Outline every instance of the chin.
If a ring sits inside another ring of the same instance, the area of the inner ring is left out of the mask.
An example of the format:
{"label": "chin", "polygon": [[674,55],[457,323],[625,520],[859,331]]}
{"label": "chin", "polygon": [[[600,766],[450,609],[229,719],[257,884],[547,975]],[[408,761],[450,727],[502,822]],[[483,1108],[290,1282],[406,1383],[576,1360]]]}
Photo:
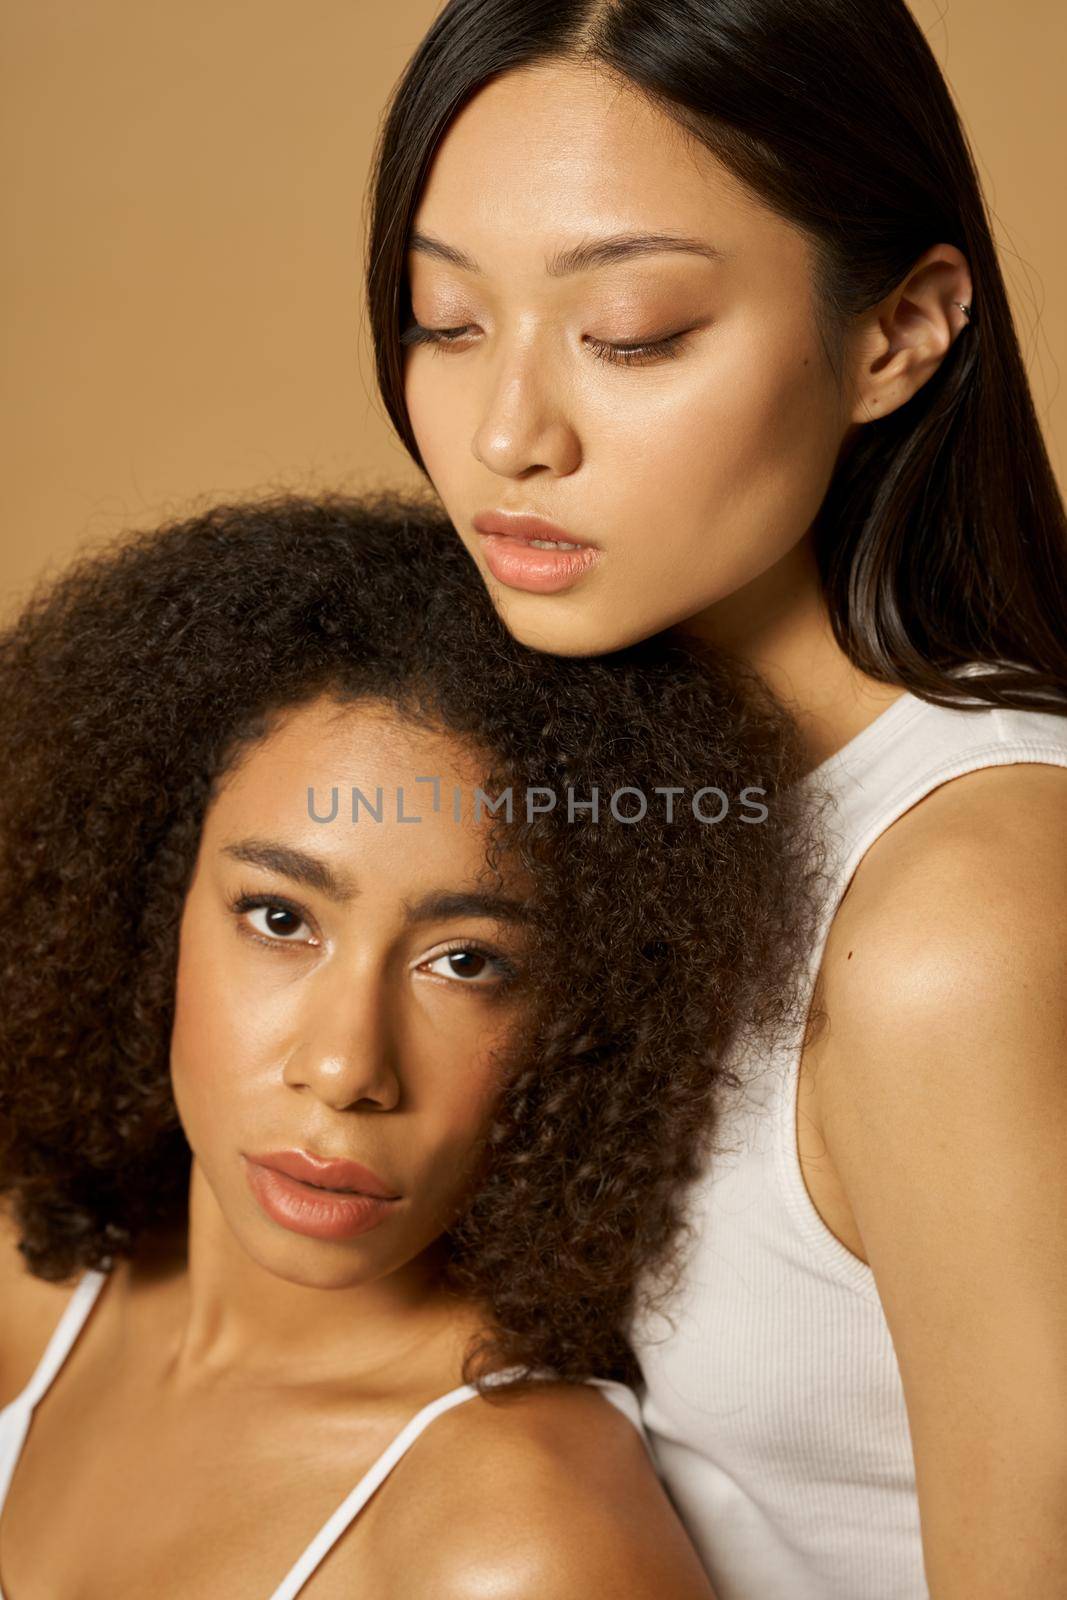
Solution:
{"label": "chin", "polygon": [[578,616],[549,618],[544,615],[522,615],[522,609],[501,606],[499,610],[502,621],[516,640],[528,648],[559,657],[578,658],[609,654],[647,635],[639,629],[627,634]]}
{"label": "chin", "polygon": [[545,596],[520,594],[489,580],[489,593],[500,619],[514,639],[526,647],[556,656],[578,658],[612,653],[651,636],[668,623],[637,616],[626,626],[619,617],[604,616],[602,606],[588,603],[578,594]]}

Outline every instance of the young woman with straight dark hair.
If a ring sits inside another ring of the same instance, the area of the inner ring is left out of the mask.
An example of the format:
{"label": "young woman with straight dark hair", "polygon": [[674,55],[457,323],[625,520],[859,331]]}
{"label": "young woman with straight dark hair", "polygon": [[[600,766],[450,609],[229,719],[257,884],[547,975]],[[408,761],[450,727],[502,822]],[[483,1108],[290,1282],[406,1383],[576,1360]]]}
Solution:
{"label": "young woman with straight dark hair", "polygon": [[1035,413],[975,165],[952,98],[922,32],[901,0],[449,0],[403,72],[384,121],[374,175],[367,271],[380,389],[400,437],[433,486],[510,632],[545,653],[575,658],[667,632],[709,642],[756,670],[789,706],[807,751],[804,791],[830,796],[833,869],[807,967],[808,1021],[783,1048],[739,1050],[740,1093],[720,1096],[718,1143],[694,1196],[692,1250],[667,1319],[637,1319],[646,1427],[720,1600],[1052,1600],[1067,1591],[1067,1146],[1067,827],[1067,536],[1064,511]]}

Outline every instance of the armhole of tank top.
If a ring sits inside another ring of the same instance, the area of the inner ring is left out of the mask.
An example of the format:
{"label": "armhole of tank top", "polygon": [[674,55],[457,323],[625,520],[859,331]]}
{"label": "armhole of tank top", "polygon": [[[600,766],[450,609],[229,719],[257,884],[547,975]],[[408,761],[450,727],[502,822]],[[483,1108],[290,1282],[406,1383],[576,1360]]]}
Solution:
{"label": "armhole of tank top", "polygon": [[[773,1136],[775,1171],[789,1216],[821,1265],[839,1282],[864,1299],[882,1307],[873,1270],[837,1238],[818,1211],[803,1179],[797,1139],[797,1106],[802,1041],[789,1046],[777,1084]],[[1039,763],[1067,768],[1067,736],[1062,744],[1019,738],[987,743],[959,753],[925,776],[918,794],[909,789],[893,800],[870,823],[843,863],[832,914],[825,920],[812,960],[812,989],[820,967],[830,927],[845,890],[868,851],[887,828],[944,783],[990,766]]]}
{"label": "armhole of tank top", "polygon": [[[800,1163],[797,1134],[797,1105],[804,1030],[800,1037],[787,1048],[776,1086],[772,1131],[773,1161],[780,1193],[787,1213],[801,1239],[823,1269],[838,1282],[862,1299],[882,1307],[872,1269],[844,1245],[820,1215],[807,1188]],[[829,920],[815,952],[814,970],[817,975],[829,929]]]}

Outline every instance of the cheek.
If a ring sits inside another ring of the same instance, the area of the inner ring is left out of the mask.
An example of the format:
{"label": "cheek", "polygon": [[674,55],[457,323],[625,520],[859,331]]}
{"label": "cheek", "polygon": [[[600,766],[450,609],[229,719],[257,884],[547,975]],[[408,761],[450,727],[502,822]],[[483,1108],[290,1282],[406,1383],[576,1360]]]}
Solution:
{"label": "cheek", "polygon": [[461,464],[457,448],[463,436],[463,428],[469,399],[463,386],[441,370],[448,357],[435,357],[429,350],[416,352],[408,356],[405,371],[404,398],[409,419],[419,449],[435,483],[452,462],[453,471]]}
{"label": "cheek", "polygon": [[469,1049],[454,1056],[450,1070],[444,1073],[435,1069],[433,1082],[428,1084],[420,1098],[426,1109],[431,1141],[435,1152],[434,1163],[442,1186],[455,1187],[460,1180],[460,1169],[465,1170],[476,1157],[490,1126],[503,1086],[502,1074],[488,1063],[484,1041],[472,1041]]}
{"label": "cheek", "polygon": [[834,456],[838,445],[836,413],[829,378],[814,351],[806,351],[800,333],[793,339],[728,339],[668,394],[647,396],[638,416],[646,445],[641,452],[627,451],[628,460],[656,465],[656,475],[663,482],[660,462],[683,464],[685,478],[697,473],[709,484],[720,483],[726,492],[746,491],[800,472],[801,477]]}
{"label": "cheek", "polygon": [[500,1091],[498,1082],[470,1069],[469,1064],[457,1064],[454,1076],[434,1075],[434,1079],[414,1088],[415,1114],[402,1140],[408,1152],[407,1174],[413,1182],[417,1203],[413,1209],[412,1224],[422,1242],[427,1243],[449,1228],[477,1183],[485,1142]]}
{"label": "cheek", "polygon": [[625,440],[612,439],[611,448],[619,447],[616,483],[630,486],[627,521],[641,550],[652,553],[642,533],[650,516],[662,523],[665,506],[675,513],[674,534],[655,546],[664,579],[683,582],[688,563],[713,561],[720,586],[706,601],[741,585],[783,554],[807,531],[825,495],[840,445],[836,401],[829,376],[815,352],[806,352],[799,336],[794,347],[763,349],[751,342],[722,350],[721,359],[680,395],[646,413],[642,448],[625,451]]}
{"label": "cheek", "polygon": [[223,952],[211,949],[206,941],[197,940],[192,925],[183,930],[178,964],[170,1057],[173,1094],[186,1135],[194,1151],[229,1121],[228,1108],[253,1081],[249,1058],[253,1045],[248,1032],[251,1008],[239,1002]]}

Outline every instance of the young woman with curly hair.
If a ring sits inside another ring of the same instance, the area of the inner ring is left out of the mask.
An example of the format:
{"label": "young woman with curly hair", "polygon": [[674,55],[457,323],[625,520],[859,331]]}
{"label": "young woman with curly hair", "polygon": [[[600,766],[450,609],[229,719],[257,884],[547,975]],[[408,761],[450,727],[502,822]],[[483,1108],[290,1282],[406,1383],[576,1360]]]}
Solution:
{"label": "young woman with curly hair", "polygon": [[0,955],[0,1240],[0,1585],[7,1600],[153,1595],[154,1600],[533,1597],[705,1597],[712,1592],[642,1442],[627,1330],[645,1273],[669,1283],[688,1182],[699,1169],[732,1044],[794,1025],[797,961],[815,914],[810,805],[796,783],[803,755],[788,718],[750,673],[666,640],[575,663],[538,655],[509,636],[445,517],[406,501],[290,500],[221,509],[87,557],[36,596],[0,641],[0,888],[9,919]]}
{"label": "young woman with curly hair", "polygon": [[672,630],[709,641],[758,672],[792,710],[807,751],[807,787],[832,796],[834,868],[805,980],[830,1025],[736,1058],[737,1073],[759,1087],[731,1107],[697,1197],[694,1245],[669,1316],[632,1329],[645,1383],[643,1414],[662,1470],[722,1600],[1057,1600],[1067,1592],[1067,1262],[1060,1243],[1067,1198],[1067,826],[1067,536],[974,163],[946,82],[903,0],[448,0],[404,72],[383,125],[371,207],[367,277],[381,391],[400,437],[435,489],[509,631],[537,649],[574,659]]}

